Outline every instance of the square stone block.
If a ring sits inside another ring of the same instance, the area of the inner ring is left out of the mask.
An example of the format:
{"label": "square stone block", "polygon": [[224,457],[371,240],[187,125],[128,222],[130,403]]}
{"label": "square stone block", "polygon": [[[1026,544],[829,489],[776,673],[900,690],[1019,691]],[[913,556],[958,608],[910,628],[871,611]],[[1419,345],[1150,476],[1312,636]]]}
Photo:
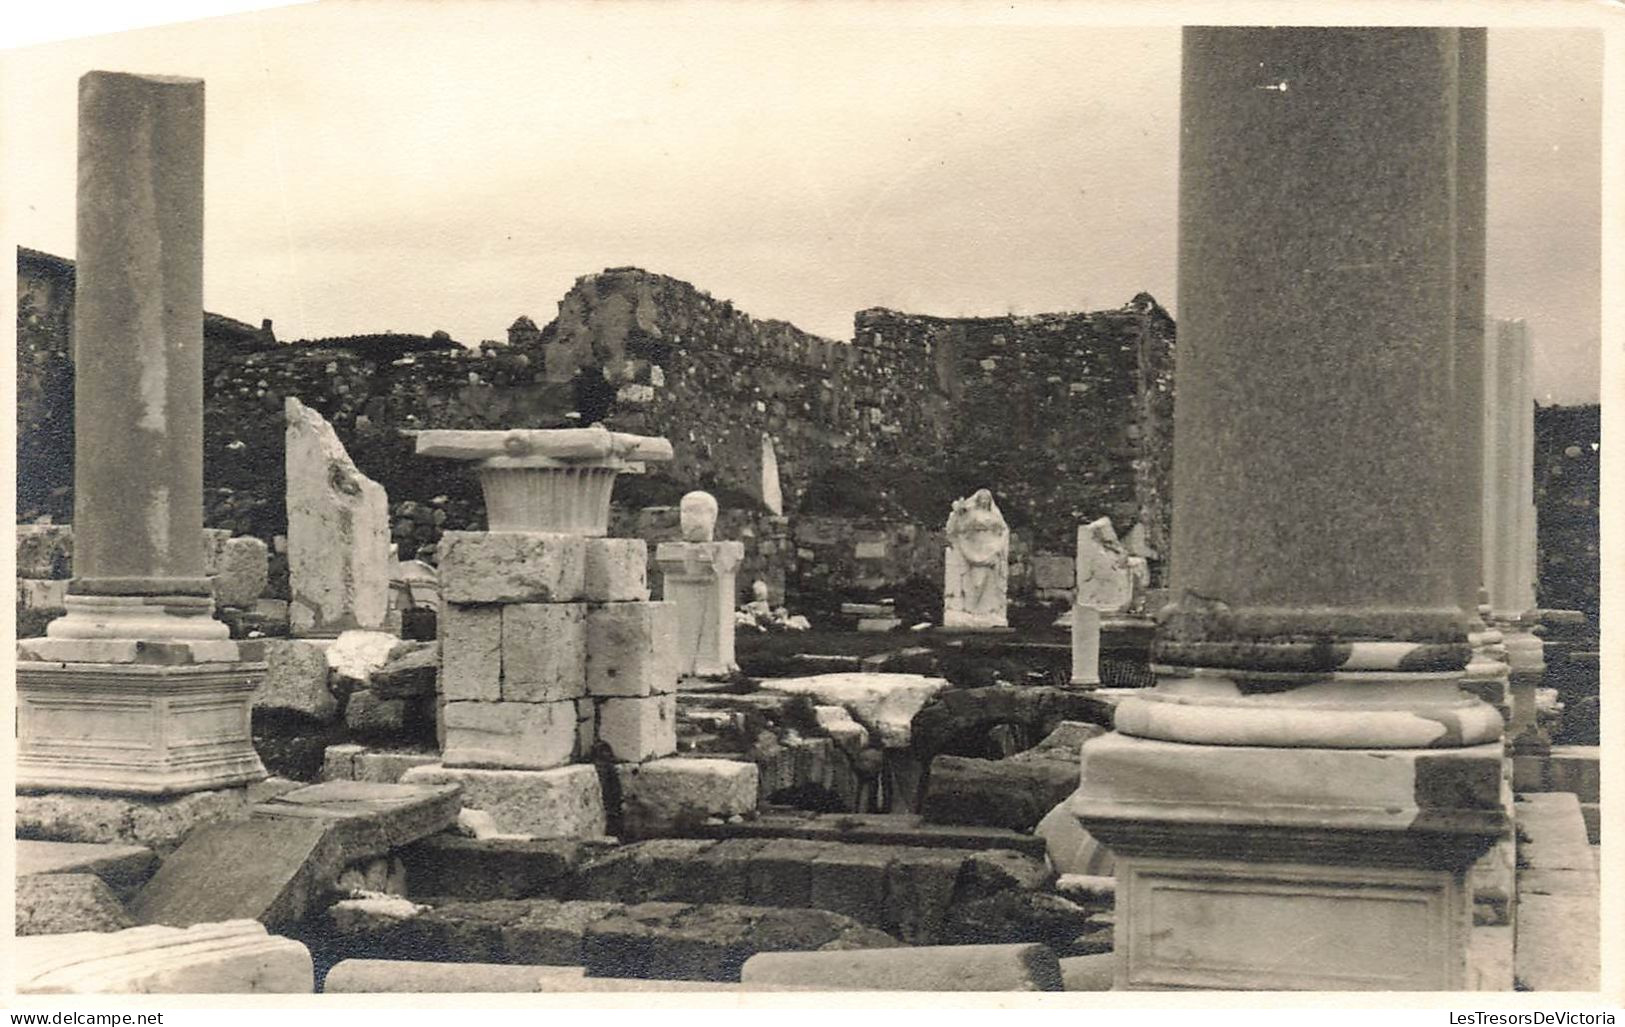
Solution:
{"label": "square stone block", "polygon": [[576,753],[578,730],[576,704],[570,700],[549,703],[483,702],[447,702],[442,713],[446,734],[443,765],[450,768],[465,767],[545,769],[569,763]]}
{"label": "square stone block", "polygon": [[638,764],[623,764],[616,768],[622,794],[623,819],[633,822],[640,836],[651,836],[665,830],[696,824],[712,816],[724,817],[756,812],[758,796],[758,767],[753,763],[722,759],[669,757]]}
{"label": "square stone block", "polygon": [[514,604],[501,606],[501,698],[505,701],[530,702],[553,702],[577,698],[586,694],[587,655],[586,646],[586,605],[578,603],[552,603],[548,604]]}
{"label": "square stone block", "polygon": [[674,693],[636,698],[608,698],[599,701],[598,718],[598,739],[608,745],[616,760],[626,762],[640,762],[676,753],[676,698]]}
{"label": "square stone block", "polygon": [[548,838],[603,837],[606,821],[602,790],[595,768],[585,763],[541,771],[505,769],[451,768],[439,765],[413,768],[402,775],[402,784],[458,783],[463,787],[462,802],[466,808],[483,810],[490,814],[502,831]]}
{"label": "square stone block", "polygon": [[586,559],[582,598],[597,602],[616,602],[645,601],[649,599],[647,543],[641,539],[607,538],[589,538],[586,544]]}
{"label": "square stone block", "polygon": [[265,675],[253,698],[253,708],[291,710],[323,721],[335,719],[338,712],[337,701],[329,686],[329,667],[325,653],[332,640],[317,641],[298,639],[266,639],[264,646],[267,667]]}
{"label": "square stone block", "polygon": [[252,699],[266,665],[262,664],[209,663],[179,666],[19,663],[16,672],[17,788],[22,789],[102,790],[113,794],[164,795],[215,789],[262,780],[266,775],[251,739],[250,718]]}
{"label": "square stone block", "polygon": [[673,603],[666,602],[605,603],[590,607],[586,619],[586,681],[588,693],[597,696],[637,697],[675,692],[678,674],[677,657],[677,612]]}
{"label": "square stone block", "polygon": [[18,601],[25,609],[64,609],[68,582],[64,580],[18,578]]}
{"label": "square stone block", "polygon": [[501,696],[502,662],[502,605],[471,605],[448,602],[444,604],[438,623],[441,647],[440,693],[449,700],[497,701]]}
{"label": "square stone block", "polygon": [[439,545],[439,571],[443,600],[454,603],[539,603],[576,601],[582,597],[585,580],[587,539],[580,536],[532,532],[445,532]]}

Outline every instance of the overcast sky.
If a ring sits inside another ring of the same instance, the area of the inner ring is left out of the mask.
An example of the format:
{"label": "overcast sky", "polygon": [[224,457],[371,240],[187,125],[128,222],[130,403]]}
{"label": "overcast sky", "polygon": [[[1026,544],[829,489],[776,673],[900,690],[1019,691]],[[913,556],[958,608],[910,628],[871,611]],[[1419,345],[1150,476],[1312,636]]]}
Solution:
{"label": "overcast sky", "polygon": [[[687,280],[747,312],[847,340],[854,310],[877,305],[946,316],[1111,308],[1146,290],[1177,313],[1175,256],[1179,35],[1177,28],[1089,25],[1090,4],[1037,6],[1038,17],[994,17],[1005,5],[656,5],[365,0],[284,8],[11,50],[0,57],[0,153],[10,238],[63,256],[73,256],[77,78],[90,68],[189,75],[207,80],[206,307],[251,323],[272,317],[280,338],[444,329],[465,343],[499,337],[520,312],[546,324],[577,275],[627,263]],[[1536,397],[1547,403],[1598,399],[1601,37],[1596,30],[1496,29],[1490,32],[1490,315],[1528,319],[1537,348]]]}

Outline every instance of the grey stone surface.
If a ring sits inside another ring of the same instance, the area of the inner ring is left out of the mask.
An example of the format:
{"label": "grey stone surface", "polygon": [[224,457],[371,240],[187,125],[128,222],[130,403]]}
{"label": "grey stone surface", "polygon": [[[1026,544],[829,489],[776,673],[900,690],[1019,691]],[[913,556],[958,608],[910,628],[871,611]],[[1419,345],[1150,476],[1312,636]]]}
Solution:
{"label": "grey stone surface", "polygon": [[38,874],[91,874],[101,879],[118,898],[127,899],[149,878],[158,865],[158,858],[152,850],[143,846],[99,843],[65,842],[20,839],[15,842],[16,867],[18,879]]}
{"label": "grey stone surface", "polygon": [[742,980],[746,983],[816,986],[831,991],[875,990],[933,992],[960,991],[1063,991],[1062,970],[1052,950],[1040,945],[975,945],[971,946],[938,946],[876,951],[766,953],[752,957],[743,967]]}
{"label": "grey stone surface", "polygon": [[292,791],[253,807],[252,816],[258,820],[295,824],[316,822],[330,829],[344,864],[382,855],[454,825],[462,805],[461,789],[453,783],[420,784],[330,781]]}
{"label": "grey stone surface", "polygon": [[106,934],[82,933],[17,939],[16,948],[16,988],[21,994],[188,994],[311,993],[315,987],[311,955],[304,945],[290,939],[268,935],[263,925],[245,919],[222,923],[200,924],[184,930],[163,926],[147,926]]}
{"label": "grey stone surface", "polygon": [[16,935],[22,936],[79,932],[110,932],[136,925],[117,898],[99,877],[88,873],[55,873],[25,876],[18,878],[16,892]]}
{"label": "grey stone surface", "polygon": [[51,792],[16,795],[16,837],[49,841],[134,844],[149,847],[162,854],[173,849],[192,828],[201,823],[243,815],[247,802],[245,789],[233,788],[156,798],[108,796],[82,793]]}
{"label": "grey stone surface", "polygon": [[299,922],[323,900],[347,862],[325,823],[249,820],[209,824],[192,831],[178,850],[168,857],[130,904],[131,913],[138,923],[181,927],[241,919],[257,920],[275,929]]}

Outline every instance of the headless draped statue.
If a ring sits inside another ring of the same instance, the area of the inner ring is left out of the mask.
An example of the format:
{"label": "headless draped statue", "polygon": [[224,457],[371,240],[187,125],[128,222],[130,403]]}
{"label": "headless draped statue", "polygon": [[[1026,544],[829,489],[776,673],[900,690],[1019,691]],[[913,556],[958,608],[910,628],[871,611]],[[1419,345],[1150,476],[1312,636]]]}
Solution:
{"label": "headless draped statue", "polygon": [[1007,627],[1007,590],[1009,529],[990,491],[982,488],[968,498],[955,501],[946,526],[948,545],[945,557],[944,604],[944,627],[982,629]]}

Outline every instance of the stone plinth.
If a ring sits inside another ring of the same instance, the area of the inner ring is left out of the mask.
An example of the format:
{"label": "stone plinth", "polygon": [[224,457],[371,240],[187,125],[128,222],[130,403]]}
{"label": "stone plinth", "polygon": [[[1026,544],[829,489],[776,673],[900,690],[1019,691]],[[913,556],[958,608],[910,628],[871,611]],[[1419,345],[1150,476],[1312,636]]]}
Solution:
{"label": "stone plinth", "polygon": [[1084,787],[1071,808],[1114,854],[1117,880],[1118,989],[1174,988],[1357,990],[1454,990],[1465,987],[1469,894],[1463,872],[1503,826],[1500,747],[1493,744],[1453,750],[1331,750],[1181,745],[1113,734],[1084,746]]}
{"label": "stone plinth", "polygon": [[643,463],[672,459],[671,444],[664,439],[615,433],[598,426],[580,429],[488,431],[434,430],[418,433],[417,455],[475,461],[485,498],[488,523],[492,532],[545,532],[583,536],[607,535],[609,505],[615,477],[620,471],[641,471]]}
{"label": "stone plinth", "polygon": [[1180,385],[1175,411],[1172,603],[1160,610],[1152,657],[1158,686],[1118,705],[1114,734],[1085,744],[1082,781],[1071,808],[1117,861],[1117,988],[1457,990],[1468,986],[1469,868],[1505,831],[1499,713],[1460,690],[1470,652],[1461,473],[1462,391],[1455,367],[1462,280],[1458,280],[1458,176],[1482,173],[1482,143],[1459,129],[1459,107],[1483,86],[1457,29],[1192,28],[1184,30],[1180,213]]}
{"label": "stone plinth", "polygon": [[699,542],[673,541],[658,544],[655,560],[663,575],[664,598],[676,607],[678,673],[683,676],[725,677],[738,670],[734,649],[735,572],[743,557],[743,544],[737,541]]}
{"label": "stone plinth", "polygon": [[18,732],[17,786],[21,789],[70,791],[99,790],[138,795],[164,795],[241,785],[266,777],[250,737],[250,706],[267,664],[244,657],[259,656],[258,646],[231,642],[159,643],[109,639],[30,639],[19,643],[17,728]]}
{"label": "stone plinth", "polygon": [[288,550],[291,595],[290,622],[294,635],[329,636],[351,628],[376,629],[383,625],[388,611],[392,562],[389,552],[388,498],[383,487],[359,472],[330,425],[321,415],[290,396],[285,402]]}

